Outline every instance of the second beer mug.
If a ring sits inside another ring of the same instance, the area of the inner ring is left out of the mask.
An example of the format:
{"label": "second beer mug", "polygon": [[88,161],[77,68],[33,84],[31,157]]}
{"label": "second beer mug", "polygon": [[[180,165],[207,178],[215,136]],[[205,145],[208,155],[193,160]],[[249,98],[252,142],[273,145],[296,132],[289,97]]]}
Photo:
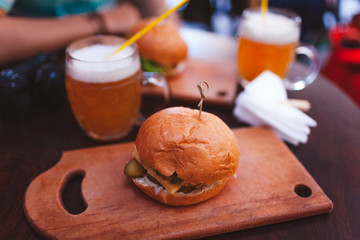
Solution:
{"label": "second beer mug", "polygon": [[112,140],[120,138],[128,134],[132,127],[138,120],[142,94],[141,85],[150,83],[164,88],[165,97],[168,98],[168,90],[165,78],[152,78],[151,81],[144,81],[144,75],[141,70],[140,61],[137,49],[136,44],[127,47],[112,57],[106,58],[112,53],[118,49],[125,40],[119,37],[113,36],[94,36],[79,40],[69,45],[66,50],[66,85],[68,97],[74,116],[87,135],[95,139],[102,140]]}
{"label": "second beer mug", "polygon": [[[270,8],[266,14],[262,15],[259,7],[255,9],[246,9],[243,13],[239,29],[238,68],[244,84],[254,79],[264,71],[269,70],[283,78],[285,86],[288,90],[300,90],[313,82],[318,74],[320,65],[315,48],[307,44],[299,43],[301,24],[301,18],[296,14],[286,10]],[[310,63],[302,72],[306,72],[301,75],[293,73],[289,74],[289,71],[298,54],[306,56]]]}

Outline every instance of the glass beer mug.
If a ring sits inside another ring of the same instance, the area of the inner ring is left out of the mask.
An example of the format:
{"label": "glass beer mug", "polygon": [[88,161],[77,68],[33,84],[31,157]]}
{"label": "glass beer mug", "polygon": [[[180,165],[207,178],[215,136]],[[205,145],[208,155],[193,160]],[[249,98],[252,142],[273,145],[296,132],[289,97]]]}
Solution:
{"label": "glass beer mug", "polygon": [[[260,8],[244,10],[238,32],[239,41],[238,54],[238,68],[243,81],[243,85],[251,81],[264,71],[269,70],[281,77],[283,79],[285,87],[289,90],[301,90],[313,82],[318,74],[320,66],[316,50],[312,45],[299,43],[301,24],[301,17],[287,10],[273,8],[269,8],[268,12],[263,16]],[[310,61],[310,65],[303,68],[300,72],[295,74],[290,71],[298,55],[303,55]]]}
{"label": "glass beer mug", "polygon": [[147,79],[145,81],[143,72],[141,70],[140,59],[136,44],[134,44],[113,55],[109,56],[121,46],[125,39],[115,36],[93,36],[71,43],[66,50],[66,86],[68,98],[71,106],[72,111],[79,124],[88,136],[100,140],[111,140],[118,139],[125,136],[129,133],[133,126],[139,119],[139,111],[141,103],[142,89],[142,85],[150,83],[162,87],[166,98],[168,98],[168,90],[166,80],[162,77]]}

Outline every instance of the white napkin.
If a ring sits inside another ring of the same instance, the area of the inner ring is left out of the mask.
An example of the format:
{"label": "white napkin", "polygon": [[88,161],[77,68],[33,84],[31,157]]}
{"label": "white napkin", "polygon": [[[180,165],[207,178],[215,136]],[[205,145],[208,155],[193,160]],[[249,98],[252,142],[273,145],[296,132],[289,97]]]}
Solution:
{"label": "white napkin", "polygon": [[243,91],[237,97],[235,101],[235,107],[233,112],[236,118],[240,121],[242,121],[254,126],[269,125],[280,138],[294,145],[299,145],[299,143],[306,143],[310,132],[310,127],[314,127],[317,126],[316,121],[295,107],[284,103],[287,99],[286,90],[282,82],[281,78],[270,71],[265,71],[248,84]]}

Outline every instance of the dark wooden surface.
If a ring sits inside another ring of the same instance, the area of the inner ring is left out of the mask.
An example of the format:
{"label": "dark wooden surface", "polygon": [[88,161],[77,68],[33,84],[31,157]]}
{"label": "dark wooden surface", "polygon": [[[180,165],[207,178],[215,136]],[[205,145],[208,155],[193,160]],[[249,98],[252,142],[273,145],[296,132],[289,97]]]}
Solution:
{"label": "dark wooden surface", "polygon": [[[199,237],[210,236],[231,231],[237,231],[247,228],[307,217],[314,215],[331,212],[333,204],[324,193],[311,176],[303,167],[286,146],[269,128],[242,127],[233,129],[241,152],[241,167],[236,170],[237,177],[231,178],[217,196],[199,204],[185,207],[170,207],[148,198],[145,194],[137,189],[128,177],[123,174],[124,164],[133,156],[133,143],[124,143],[64,152],[60,160],[54,167],[42,174],[32,182],[26,192],[24,203],[24,209],[28,219],[43,235],[63,239],[79,238],[94,239],[110,239],[119,238],[128,240],[149,239],[155,240],[159,239]],[[59,188],[62,182],[67,182],[73,173],[78,173],[80,168],[85,177],[82,186],[82,192],[88,205],[86,211],[79,215],[71,215],[65,212],[63,206],[59,200]],[[296,191],[302,195],[297,195],[293,188],[301,184],[311,188],[311,196],[305,197],[300,191]]]}
{"label": "dark wooden surface", "polygon": [[[319,77],[312,85],[302,91],[290,93],[290,97],[303,98],[310,100],[313,105],[309,115],[318,121],[318,127],[313,128],[307,144],[296,147],[289,146],[291,150],[297,157],[333,202],[334,208],[332,213],[320,215],[292,221],[209,237],[206,239],[359,239],[360,231],[360,110],[350,99],[322,77]],[[78,126],[67,103],[50,111],[37,106],[28,118],[21,121],[8,119],[0,121],[0,239],[40,239],[39,235],[32,230],[24,215],[23,204],[24,193],[30,183],[34,178],[54,165],[59,159],[63,151],[134,140],[138,129],[134,128],[130,135],[122,140],[104,143],[93,140],[87,137]],[[238,123],[232,114],[232,107],[212,107],[205,103],[204,110],[217,114],[231,127],[240,127],[246,125]],[[143,113],[149,114],[157,110],[161,104],[161,100],[145,98],[143,102]],[[174,102],[170,105],[184,105],[189,107],[196,108],[197,103],[183,102]]]}

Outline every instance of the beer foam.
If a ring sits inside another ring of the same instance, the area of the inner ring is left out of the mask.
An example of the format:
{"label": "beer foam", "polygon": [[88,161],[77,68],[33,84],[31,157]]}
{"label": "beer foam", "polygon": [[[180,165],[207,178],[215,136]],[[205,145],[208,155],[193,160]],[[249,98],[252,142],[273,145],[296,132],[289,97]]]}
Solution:
{"label": "beer foam", "polygon": [[266,13],[265,19],[260,12],[249,12],[249,14],[243,21],[241,25],[240,34],[246,38],[250,39],[257,42],[272,44],[285,44],[299,41],[298,40],[300,35],[300,27],[297,22],[284,16],[270,12]]}
{"label": "beer foam", "polygon": [[129,77],[137,72],[140,68],[140,61],[138,56],[131,57],[134,53],[135,49],[131,46],[126,48],[107,59],[109,55],[118,49],[121,45],[108,45],[96,44],[73,51],[70,56],[76,60],[67,63],[67,73],[74,79],[85,82],[100,83],[117,81]]}

